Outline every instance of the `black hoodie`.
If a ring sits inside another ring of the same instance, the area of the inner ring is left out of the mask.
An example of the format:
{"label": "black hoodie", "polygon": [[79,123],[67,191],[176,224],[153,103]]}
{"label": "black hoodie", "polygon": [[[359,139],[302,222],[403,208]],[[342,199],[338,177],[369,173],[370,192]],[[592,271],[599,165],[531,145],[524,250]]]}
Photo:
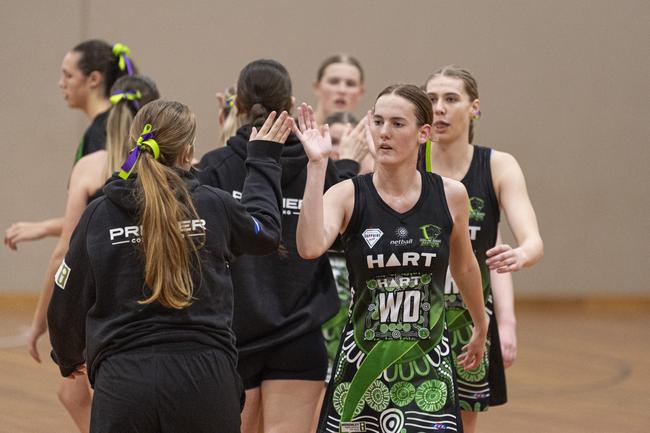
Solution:
{"label": "black hoodie", "polygon": [[[269,256],[263,257],[243,256],[230,266],[235,294],[235,302],[233,326],[237,340],[237,347],[241,355],[253,353],[295,338],[317,329],[338,311],[339,302],[330,265],[326,256],[313,260],[305,260],[298,255],[295,240],[298,218],[305,188],[308,158],[298,138],[290,134],[281,153],[283,206],[282,211],[282,240],[280,250]],[[202,183],[217,187],[229,192],[236,198],[240,198],[244,179],[244,163],[247,154],[245,145],[251,132],[251,125],[246,125],[238,130],[236,135],[229,139],[226,147],[207,152],[200,161],[197,176]],[[325,189],[339,181],[339,173],[330,161],[327,171]],[[348,161],[348,171],[359,167],[354,162]]]}
{"label": "black hoodie", "polygon": [[248,146],[247,175],[240,204],[231,194],[199,183],[191,174],[181,171],[200,219],[182,222],[180,228],[183,233],[202,241],[200,273],[193,271],[194,297],[191,306],[181,309],[165,308],[158,301],[147,305],[137,303],[150,293],[144,282],[144,268],[142,256],[137,247],[140,240],[135,192],[136,174],[124,181],[115,175],[104,187],[105,196],[96,199],[87,207],[72,236],[68,253],[55,278],[56,283],[48,312],[52,357],[59,366],[63,376],[67,376],[79,365],[86,361],[91,384],[101,360],[112,354],[150,345],[180,342],[193,342],[224,350],[235,364],[236,353],[232,328],[233,290],[229,267],[231,261],[241,254],[267,254],[277,249],[281,231],[279,206],[281,202],[279,157],[282,145],[265,141],[253,141]]}

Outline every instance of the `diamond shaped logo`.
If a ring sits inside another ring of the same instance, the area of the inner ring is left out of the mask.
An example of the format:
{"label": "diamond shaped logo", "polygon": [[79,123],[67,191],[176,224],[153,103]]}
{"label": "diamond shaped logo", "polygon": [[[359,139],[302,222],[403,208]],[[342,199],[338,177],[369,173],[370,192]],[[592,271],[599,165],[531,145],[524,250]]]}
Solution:
{"label": "diamond shaped logo", "polygon": [[383,235],[383,233],[380,229],[376,228],[370,228],[365,230],[362,234],[363,237],[367,243],[370,248],[372,248]]}

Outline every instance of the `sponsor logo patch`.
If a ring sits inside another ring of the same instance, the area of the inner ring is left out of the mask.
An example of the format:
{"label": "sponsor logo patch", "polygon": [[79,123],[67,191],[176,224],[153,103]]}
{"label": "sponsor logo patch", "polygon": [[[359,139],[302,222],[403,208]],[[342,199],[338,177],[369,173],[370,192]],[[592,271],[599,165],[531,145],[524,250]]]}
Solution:
{"label": "sponsor logo patch", "polygon": [[344,433],[363,433],[367,431],[365,422],[344,422],[340,424],[341,428],[341,432]]}
{"label": "sponsor logo patch", "polygon": [[440,246],[441,242],[438,238],[442,232],[441,228],[435,225],[431,224],[427,224],[419,227],[422,233],[423,238],[420,238],[420,246],[424,247],[437,248]]}
{"label": "sponsor logo patch", "polygon": [[363,237],[370,248],[372,248],[383,235],[383,233],[380,229],[376,228],[370,228],[365,230],[362,234]]}
{"label": "sponsor logo patch", "polygon": [[62,262],[55,275],[55,281],[56,285],[60,287],[63,291],[65,289],[71,269],[65,262],[65,260]]}

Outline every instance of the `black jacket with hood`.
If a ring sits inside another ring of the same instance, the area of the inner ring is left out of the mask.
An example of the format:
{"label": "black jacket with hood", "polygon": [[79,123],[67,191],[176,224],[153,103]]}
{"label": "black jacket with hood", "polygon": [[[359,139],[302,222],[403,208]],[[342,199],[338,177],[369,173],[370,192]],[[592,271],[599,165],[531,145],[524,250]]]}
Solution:
{"label": "black jacket with hood", "polygon": [[234,335],[231,327],[233,310],[233,290],[229,267],[231,261],[241,254],[267,254],[277,249],[281,234],[279,205],[281,201],[279,156],[282,148],[281,144],[259,140],[249,143],[246,164],[248,171],[242,190],[241,203],[233,198],[231,193],[200,184],[192,174],[181,171],[200,219],[182,222],[179,227],[183,233],[203,242],[200,252],[200,272],[193,268],[194,298],[191,306],[181,309],[165,308],[160,303],[138,304],[150,293],[144,282],[144,262],[139,248],[138,206],[135,195],[136,173],[125,181],[114,175],[104,187],[105,196],[96,199],[86,208],[71,239],[69,250],[56,276],[53,294],[48,312],[52,357],[59,366],[63,376],[67,376],[86,361],[91,384],[102,360],[112,354],[151,345],[181,342],[192,342],[223,350],[236,363],[236,353]]}
{"label": "black jacket with hood", "polygon": [[[292,133],[288,138],[283,148],[280,160],[282,168],[282,239],[280,249],[271,255],[263,257],[243,256],[230,266],[235,294],[233,326],[237,340],[237,347],[241,355],[250,354],[293,339],[315,330],[338,311],[339,302],[331,269],[327,256],[312,260],[302,259],[297,252],[295,236],[306,180],[308,158],[298,138]],[[245,145],[251,132],[251,125],[245,125],[227,142],[227,146],[206,153],[200,161],[197,176],[202,183],[217,187],[229,192],[236,198],[240,198],[244,179],[244,163],[247,154]],[[326,176],[325,189],[338,182],[345,169],[345,176],[349,177],[358,170],[358,163],[351,161],[343,161],[340,172],[330,160]]]}

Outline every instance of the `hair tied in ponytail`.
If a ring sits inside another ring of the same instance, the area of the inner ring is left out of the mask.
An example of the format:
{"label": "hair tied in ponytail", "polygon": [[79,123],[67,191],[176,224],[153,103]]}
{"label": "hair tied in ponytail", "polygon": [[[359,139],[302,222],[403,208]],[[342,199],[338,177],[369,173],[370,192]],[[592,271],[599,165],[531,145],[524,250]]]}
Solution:
{"label": "hair tied in ponytail", "polygon": [[130,175],[142,151],[151,153],[156,161],[160,155],[160,150],[158,144],[154,139],[154,135],[151,124],[146,124],[143,129],[143,132],[137,140],[135,145],[122,166],[119,175],[120,178],[127,179]]}
{"label": "hair tied in ponytail", "polygon": [[128,75],[133,75],[133,68],[129,57],[131,53],[129,47],[121,43],[116,43],[112,48],[113,54],[120,59],[118,65],[121,71],[127,70]]}

